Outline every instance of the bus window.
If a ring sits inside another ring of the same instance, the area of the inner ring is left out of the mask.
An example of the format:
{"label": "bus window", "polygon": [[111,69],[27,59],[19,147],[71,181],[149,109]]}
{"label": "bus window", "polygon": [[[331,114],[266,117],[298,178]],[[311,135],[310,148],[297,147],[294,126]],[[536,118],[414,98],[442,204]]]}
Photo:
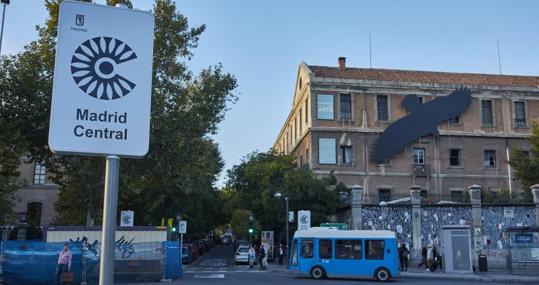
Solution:
{"label": "bus window", "polygon": [[314,241],[312,240],[302,240],[301,243],[301,258],[313,258],[314,250]]}
{"label": "bus window", "polygon": [[382,240],[366,240],[366,259],[375,259],[380,260],[384,259],[384,254],[385,242]]}
{"label": "bus window", "polygon": [[361,240],[336,240],[335,242],[336,254],[336,258],[339,259],[361,259],[361,251],[362,249]]}
{"label": "bus window", "polygon": [[294,240],[292,245],[291,254],[291,265],[296,266],[297,266],[298,262],[298,258],[297,247],[298,241],[296,240]]}
{"label": "bus window", "polygon": [[319,258],[328,259],[332,258],[332,241],[330,240],[320,240],[319,243]]}

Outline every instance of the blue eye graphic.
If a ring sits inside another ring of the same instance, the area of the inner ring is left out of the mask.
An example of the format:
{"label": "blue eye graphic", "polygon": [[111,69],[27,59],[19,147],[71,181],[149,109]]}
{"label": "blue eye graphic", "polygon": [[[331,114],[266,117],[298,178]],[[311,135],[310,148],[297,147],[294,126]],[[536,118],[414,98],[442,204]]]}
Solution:
{"label": "blue eye graphic", "polygon": [[95,37],[84,42],[78,47],[72,57],[71,64],[71,73],[76,84],[83,92],[97,99],[104,100],[115,100],[127,95],[135,88],[136,84],[117,73],[117,69],[120,64],[136,59],[137,55],[129,46],[120,40],[109,37]]}

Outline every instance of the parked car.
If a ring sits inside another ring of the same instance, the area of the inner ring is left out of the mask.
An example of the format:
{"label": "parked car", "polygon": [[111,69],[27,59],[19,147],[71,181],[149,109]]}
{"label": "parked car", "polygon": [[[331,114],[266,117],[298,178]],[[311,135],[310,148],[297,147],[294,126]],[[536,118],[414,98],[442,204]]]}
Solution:
{"label": "parked car", "polygon": [[190,252],[191,258],[191,262],[192,262],[198,259],[199,253],[198,255],[198,250],[194,244],[189,243],[185,243],[184,245],[188,250]]}
{"label": "parked car", "polygon": [[182,264],[189,264],[193,261],[192,257],[192,253],[188,246],[184,245],[183,247],[182,245]]}
{"label": "parked car", "polygon": [[[248,263],[249,261],[249,246],[245,245],[240,245],[237,250],[236,252],[235,259],[235,264]],[[256,257],[255,259],[255,265],[256,263]]]}

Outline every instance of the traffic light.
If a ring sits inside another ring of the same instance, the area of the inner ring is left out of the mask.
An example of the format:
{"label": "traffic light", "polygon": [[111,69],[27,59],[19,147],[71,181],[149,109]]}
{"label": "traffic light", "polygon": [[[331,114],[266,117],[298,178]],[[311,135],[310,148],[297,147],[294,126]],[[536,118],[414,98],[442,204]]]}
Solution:
{"label": "traffic light", "polygon": [[252,235],[254,232],[253,221],[251,221],[253,220],[249,221],[249,225],[248,230],[249,235]]}
{"label": "traffic light", "polygon": [[177,230],[177,228],[176,227],[172,227],[171,231],[174,232],[178,231]]}

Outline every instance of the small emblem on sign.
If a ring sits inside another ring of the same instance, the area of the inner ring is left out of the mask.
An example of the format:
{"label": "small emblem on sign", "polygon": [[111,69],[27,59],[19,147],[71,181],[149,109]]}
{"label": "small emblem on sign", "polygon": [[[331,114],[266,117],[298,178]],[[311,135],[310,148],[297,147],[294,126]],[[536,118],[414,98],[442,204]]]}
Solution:
{"label": "small emblem on sign", "polygon": [[75,22],[77,26],[83,26],[85,21],[85,15],[80,14],[76,14],[76,17]]}

